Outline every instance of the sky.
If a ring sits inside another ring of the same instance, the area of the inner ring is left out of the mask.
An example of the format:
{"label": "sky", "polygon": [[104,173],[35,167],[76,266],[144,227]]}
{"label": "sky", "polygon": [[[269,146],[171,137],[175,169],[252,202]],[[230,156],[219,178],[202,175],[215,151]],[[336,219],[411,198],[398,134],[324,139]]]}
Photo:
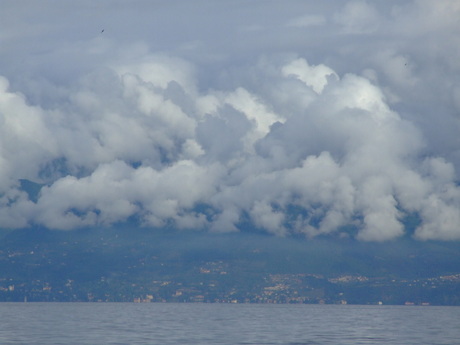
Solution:
{"label": "sky", "polygon": [[334,236],[369,241],[387,241],[410,235],[417,240],[460,240],[460,2],[456,0],[372,1],[244,0],[132,0],[66,1],[0,0],[0,228],[17,229],[39,226],[60,231],[132,223],[139,226],[219,233],[254,231],[281,236]]}

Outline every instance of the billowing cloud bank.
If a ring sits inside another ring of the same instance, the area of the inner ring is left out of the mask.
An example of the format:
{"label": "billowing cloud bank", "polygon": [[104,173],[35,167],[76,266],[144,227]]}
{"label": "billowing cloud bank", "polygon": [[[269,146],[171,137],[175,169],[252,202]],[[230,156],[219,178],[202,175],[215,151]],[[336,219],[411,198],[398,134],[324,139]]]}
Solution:
{"label": "billowing cloud bank", "polygon": [[[312,236],[323,234],[352,235],[362,240],[383,241],[404,235],[406,219],[418,219],[414,237],[422,239],[460,240],[460,190],[457,167],[460,100],[460,62],[459,45],[449,48],[450,56],[441,53],[445,47],[443,41],[417,58],[418,45],[401,49],[393,31],[396,24],[407,41],[435,32],[451,43],[458,43],[459,23],[448,19],[460,13],[460,8],[455,1],[417,1],[378,9],[363,1],[350,1],[325,16],[327,8],[298,15],[299,2],[291,3],[295,11],[281,21],[277,30],[283,39],[294,38],[291,46],[273,43],[273,52],[261,43],[241,43],[239,61],[223,49],[221,58],[214,53],[221,48],[210,35],[205,41],[193,40],[178,50],[165,49],[157,54],[148,41],[132,44],[124,43],[122,37],[75,40],[74,46],[62,43],[61,47],[37,58],[56,63],[56,69],[44,62],[28,64],[24,75],[16,75],[14,59],[4,61],[10,68],[0,80],[0,227],[19,228],[36,225],[65,230],[90,226],[107,226],[127,221],[153,227],[170,226],[181,229],[205,229],[216,232],[236,231],[249,227],[278,235],[301,234]],[[299,46],[299,34],[320,28],[331,30],[318,49],[324,53],[311,56]],[[256,21],[251,25],[235,24],[238,32],[264,37],[269,30]],[[35,196],[23,182],[31,181],[43,186]],[[421,29],[413,26],[423,20],[425,24]],[[372,40],[387,39],[378,45]],[[118,41],[129,53],[115,45]],[[359,48],[364,57],[356,57]],[[334,44],[334,54],[327,44]],[[430,66],[437,59],[439,66]],[[277,5],[271,4],[275,14]]]}

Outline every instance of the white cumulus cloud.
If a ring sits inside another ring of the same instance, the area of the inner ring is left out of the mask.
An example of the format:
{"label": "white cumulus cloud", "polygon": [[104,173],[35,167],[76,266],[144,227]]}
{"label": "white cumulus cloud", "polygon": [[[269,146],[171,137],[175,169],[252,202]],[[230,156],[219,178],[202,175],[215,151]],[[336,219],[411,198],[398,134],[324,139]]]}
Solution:
{"label": "white cumulus cloud", "polygon": [[[30,6],[8,3],[0,14],[0,182],[0,227],[19,228],[38,225],[61,230],[132,222],[140,226],[214,231],[261,231],[280,236],[353,236],[364,241],[386,241],[408,234],[420,240],[460,240],[460,96],[460,38],[459,6],[456,1],[341,1],[321,2],[275,1],[246,3],[199,1],[192,6],[184,0],[166,4],[137,0],[129,8],[121,2],[99,1],[97,6],[88,1],[57,6],[50,0],[39,3],[25,1]],[[85,25],[78,17],[90,13]],[[49,21],[50,8],[56,20]],[[407,228],[408,218],[416,228]],[[34,21],[26,21],[33,12]]]}

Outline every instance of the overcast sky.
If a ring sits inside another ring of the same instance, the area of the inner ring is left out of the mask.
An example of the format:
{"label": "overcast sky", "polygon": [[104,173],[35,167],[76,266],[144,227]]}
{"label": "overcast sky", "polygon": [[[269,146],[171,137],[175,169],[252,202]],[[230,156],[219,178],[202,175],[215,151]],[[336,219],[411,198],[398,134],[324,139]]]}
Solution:
{"label": "overcast sky", "polygon": [[[132,220],[142,226],[199,229],[214,232],[240,231],[243,226],[281,236],[293,234],[352,236],[364,241],[384,241],[404,236],[407,217],[419,220],[413,236],[417,239],[460,240],[460,2],[456,0],[385,1],[227,0],[140,0],[124,1],[0,0],[0,227],[21,228],[40,225],[53,229],[69,230],[89,226],[107,226]],[[37,196],[32,195],[22,180],[44,184]]]}

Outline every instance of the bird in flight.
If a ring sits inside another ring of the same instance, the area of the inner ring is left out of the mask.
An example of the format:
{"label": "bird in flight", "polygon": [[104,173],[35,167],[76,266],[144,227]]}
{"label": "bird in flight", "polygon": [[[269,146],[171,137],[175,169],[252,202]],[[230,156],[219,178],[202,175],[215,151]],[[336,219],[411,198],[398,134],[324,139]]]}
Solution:
{"label": "bird in flight", "polygon": [[103,28],[101,31],[101,35],[104,31],[104,30]]}

